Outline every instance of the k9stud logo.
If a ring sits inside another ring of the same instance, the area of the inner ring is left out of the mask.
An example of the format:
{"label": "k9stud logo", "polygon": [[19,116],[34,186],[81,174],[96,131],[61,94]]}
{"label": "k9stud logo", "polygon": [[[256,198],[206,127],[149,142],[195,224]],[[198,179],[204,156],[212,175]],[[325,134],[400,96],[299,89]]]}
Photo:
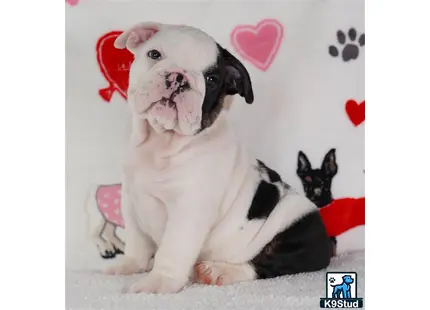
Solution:
{"label": "k9stud logo", "polygon": [[327,272],[325,281],[326,283],[326,297],[320,299],[320,308],[363,308],[363,298],[357,298],[357,272]]}

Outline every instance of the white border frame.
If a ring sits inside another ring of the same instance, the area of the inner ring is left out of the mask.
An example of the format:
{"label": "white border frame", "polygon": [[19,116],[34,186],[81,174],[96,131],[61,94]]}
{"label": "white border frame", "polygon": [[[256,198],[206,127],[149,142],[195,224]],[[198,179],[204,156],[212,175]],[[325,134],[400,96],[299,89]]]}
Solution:
{"label": "white border frame", "polygon": [[1,235],[1,290],[0,309],[63,309],[65,296],[65,247],[65,99],[64,16],[65,3],[61,1],[21,1],[2,1],[0,5],[0,20],[2,32],[1,47],[1,78],[2,110],[0,114],[1,168],[2,216]]}
{"label": "white border frame", "polygon": [[430,46],[429,42],[430,22],[430,3],[426,1],[408,0],[373,1],[367,0],[366,5],[366,155],[366,276],[364,304],[366,309],[407,309],[428,307],[428,280],[430,275],[427,270],[429,256],[424,249],[429,247],[429,216],[430,204],[429,200],[430,118],[430,77]]}
{"label": "white border frame", "polygon": [[[64,1],[3,1],[0,5],[0,21],[2,25],[2,84],[2,110],[0,114],[2,203],[3,213],[1,229],[3,254],[1,258],[2,274],[2,308],[45,309],[63,309],[65,296],[64,285],[65,150],[64,95]],[[429,85],[430,59],[429,36],[429,1],[391,1],[366,1],[366,98],[367,104],[366,127],[366,289],[364,299],[367,309],[387,309],[392,305],[408,309],[414,301],[421,302],[425,308],[429,276],[427,270],[428,256],[422,248],[428,248],[429,177],[430,141]]]}

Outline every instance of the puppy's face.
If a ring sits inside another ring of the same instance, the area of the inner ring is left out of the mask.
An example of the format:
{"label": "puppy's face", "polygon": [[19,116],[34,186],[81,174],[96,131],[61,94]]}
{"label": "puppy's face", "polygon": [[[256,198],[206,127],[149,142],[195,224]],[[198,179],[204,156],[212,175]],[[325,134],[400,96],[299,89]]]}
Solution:
{"label": "puppy's face", "polygon": [[212,125],[217,118],[223,106],[223,102],[226,95],[240,94],[249,103],[253,103],[253,94],[251,82],[249,75],[243,64],[213,40],[210,36],[198,29],[186,26],[179,26],[150,23],[143,23],[133,27],[119,36],[114,44],[118,48],[127,48],[134,54],[135,58],[130,70],[128,97],[132,112],[142,119],[147,119],[150,125],[159,133],[172,130],[182,135],[193,135]]}

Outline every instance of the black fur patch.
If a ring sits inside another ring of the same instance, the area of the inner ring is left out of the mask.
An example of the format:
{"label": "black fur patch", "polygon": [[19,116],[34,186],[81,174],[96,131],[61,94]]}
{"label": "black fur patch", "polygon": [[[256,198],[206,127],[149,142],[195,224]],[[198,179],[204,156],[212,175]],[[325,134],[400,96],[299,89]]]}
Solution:
{"label": "black fur patch", "polygon": [[200,132],[209,127],[214,123],[217,118],[223,107],[223,101],[225,96],[221,96],[223,97],[220,97],[217,103],[215,104],[213,109],[207,112],[203,112],[202,115],[201,126],[199,132]]}
{"label": "black fur patch", "polygon": [[[233,95],[238,94],[246,99],[244,100],[249,104],[253,103],[254,98],[250,76],[248,72],[241,62],[221,46],[217,43],[218,55],[214,63],[204,70],[203,75],[206,82],[205,95],[202,106],[202,117],[200,129],[198,133],[211,126],[215,121],[219,115],[223,107],[224,100],[226,95]],[[215,86],[208,82],[206,78],[210,76],[215,76],[217,81]]]}
{"label": "black fur patch", "polygon": [[225,97],[226,93],[225,84],[226,74],[224,66],[224,61],[220,52],[215,63],[203,72],[204,77],[211,75],[216,75],[219,79],[217,86],[213,88],[208,88],[206,85],[206,90],[204,99],[202,107],[202,114],[201,127],[200,131],[211,126],[214,122],[218,116],[222,109],[223,105],[223,101]]}
{"label": "black fur patch", "polygon": [[256,219],[260,219],[267,218],[273,210],[278,203],[280,199],[280,195],[278,187],[275,185],[267,182],[263,180],[261,180],[255,193],[250,207],[247,216],[248,220]]}
{"label": "black fur patch", "polygon": [[259,170],[263,172],[265,171],[268,174],[270,182],[274,183],[276,182],[280,182],[282,181],[280,175],[275,171],[266,166],[261,160],[257,160],[259,166]]}
{"label": "black fur patch", "polygon": [[333,245],[328,236],[323,222],[319,212],[315,211],[307,215],[283,231],[278,234],[263,248],[261,252],[254,257],[250,262],[256,273],[258,279],[272,278],[284,275],[316,271],[324,269],[329,265],[333,251]]}
{"label": "black fur patch", "polygon": [[[247,216],[248,220],[257,219],[262,219],[267,218],[285,194],[285,192],[280,192],[279,185],[281,185],[286,190],[290,189],[289,185],[283,182],[280,176],[277,172],[270,168],[266,165],[261,160],[257,160],[257,168],[260,174],[261,178],[260,182],[256,190],[250,207]],[[268,178],[269,182],[267,180]]]}

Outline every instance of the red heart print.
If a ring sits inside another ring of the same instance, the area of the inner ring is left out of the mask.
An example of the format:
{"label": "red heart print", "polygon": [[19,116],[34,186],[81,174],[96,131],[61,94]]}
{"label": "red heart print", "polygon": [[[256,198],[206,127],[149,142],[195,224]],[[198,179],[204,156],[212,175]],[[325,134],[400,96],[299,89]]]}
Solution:
{"label": "red heart print", "polygon": [[231,38],[232,44],[240,56],[250,62],[260,70],[265,71],[270,67],[279,49],[284,35],[283,25],[275,19],[264,19],[255,26],[251,25],[239,25],[234,28],[231,34]]}
{"label": "red heart print", "polygon": [[98,41],[96,46],[97,60],[102,73],[109,84],[110,85],[106,88],[98,90],[100,95],[106,102],[110,102],[114,91],[118,91],[121,96],[125,99],[127,99],[127,94],[130,66],[134,59],[134,55],[126,49],[118,49],[113,46],[116,39],[123,31],[113,31],[103,35]]}
{"label": "red heart print", "polygon": [[346,112],[348,116],[352,123],[356,126],[360,125],[365,119],[365,101],[362,101],[359,105],[356,101],[351,99],[346,102],[345,107]]}

